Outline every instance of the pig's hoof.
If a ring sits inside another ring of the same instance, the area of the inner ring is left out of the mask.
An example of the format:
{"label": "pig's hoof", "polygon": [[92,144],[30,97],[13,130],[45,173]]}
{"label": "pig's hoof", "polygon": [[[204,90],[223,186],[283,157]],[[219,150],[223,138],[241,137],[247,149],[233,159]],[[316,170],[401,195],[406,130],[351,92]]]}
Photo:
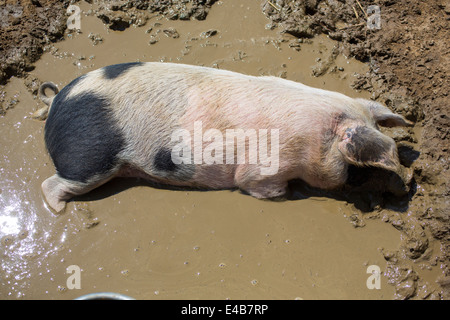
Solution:
{"label": "pig's hoof", "polygon": [[40,120],[42,121],[47,119],[48,113],[48,109],[50,109],[46,106],[39,109],[32,114],[31,117],[32,118],[36,120]]}
{"label": "pig's hoof", "polygon": [[66,202],[64,201],[52,199],[51,200],[47,199],[44,200],[51,211],[57,214],[60,214],[64,212],[66,207]]}
{"label": "pig's hoof", "polygon": [[44,200],[50,210],[56,213],[62,213],[66,206],[66,201],[63,200],[65,194],[62,189],[61,184],[58,183],[59,179],[60,178],[55,175],[45,180],[42,184],[41,188]]}
{"label": "pig's hoof", "polygon": [[45,192],[43,189],[43,195],[44,201],[46,205],[53,213],[60,214],[64,212],[66,207],[66,201],[61,200],[54,196],[50,194],[45,194]]}
{"label": "pig's hoof", "polygon": [[250,195],[256,198],[261,199],[275,199],[280,198],[285,196],[286,192],[286,187],[277,187],[275,188],[261,188],[246,190]]}

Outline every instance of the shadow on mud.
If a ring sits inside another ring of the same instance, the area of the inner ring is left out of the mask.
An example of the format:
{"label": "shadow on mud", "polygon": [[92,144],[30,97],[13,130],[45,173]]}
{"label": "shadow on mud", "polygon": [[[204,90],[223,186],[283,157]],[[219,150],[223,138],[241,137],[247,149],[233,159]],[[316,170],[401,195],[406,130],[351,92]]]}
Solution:
{"label": "shadow on mud", "polygon": [[[405,182],[402,177],[393,172],[378,168],[370,167],[361,168],[349,165],[347,182],[341,190],[327,191],[311,187],[300,181],[291,181],[290,186],[291,194],[286,198],[289,200],[299,200],[313,197],[318,198],[331,198],[336,200],[343,201],[353,204],[356,208],[365,213],[380,209],[389,209],[398,212],[407,212],[409,204],[417,189],[416,180],[412,177],[409,181]],[[400,162],[405,168],[410,168],[413,163],[420,156],[420,152],[416,150],[408,144],[398,143],[398,154]]]}
{"label": "shadow on mud", "polygon": [[[353,204],[356,208],[364,213],[368,213],[380,209],[389,209],[398,212],[407,212],[409,203],[416,191],[416,183],[414,179],[411,180],[408,186],[404,185],[400,177],[393,173],[385,170],[372,168],[351,168],[349,171],[349,178],[347,182],[341,189],[329,191],[319,189],[311,187],[300,181],[291,181],[290,186],[291,194],[286,198],[289,200],[300,200],[310,198],[329,198]],[[395,188],[393,190],[393,186],[400,187],[399,189]]]}
{"label": "shadow on mud", "polygon": [[[395,173],[381,169],[375,168],[363,168],[349,167],[349,178],[346,185],[339,190],[331,191],[327,191],[312,187],[300,180],[291,181],[289,184],[289,193],[283,198],[260,200],[263,201],[296,201],[311,198],[331,198],[340,201],[345,201],[354,205],[356,208],[365,213],[380,209],[388,209],[399,212],[404,212],[408,209],[409,203],[416,190],[416,184],[413,178],[409,186],[405,186],[402,181]],[[71,201],[94,201],[107,198],[131,188],[142,186],[168,190],[206,192],[215,192],[207,189],[189,188],[179,187],[159,184],[139,178],[115,178],[104,185],[92,191],[87,194],[75,197]],[[396,189],[392,192],[394,186]]]}

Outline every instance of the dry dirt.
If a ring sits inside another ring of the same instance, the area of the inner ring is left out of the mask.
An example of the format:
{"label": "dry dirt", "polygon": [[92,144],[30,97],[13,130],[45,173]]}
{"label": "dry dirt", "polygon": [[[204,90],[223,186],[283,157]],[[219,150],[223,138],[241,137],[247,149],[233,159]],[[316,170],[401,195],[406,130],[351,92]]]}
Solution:
{"label": "dry dirt", "polygon": [[[0,191],[1,282],[0,297],[8,299],[66,299],[97,291],[114,291],[145,299],[195,298],[270,299],[358,299],[448,299],[450,280],[449,149],[449,121],[448,90],[450,5],[444,1],[299,1],[200,1],[74,1],[83,10],[81,31],[67,31],[66,26],[68,1],[23,0],[19,1],[0,1],[0,114],[0,145],[2,149]],[[370,183],[353,183],[340,192],[323,192],[293,181],[291,200],[280,202],[259,201],[235,192],[190,192],[154,189],[141,182],[117,180],[100,190],[69,204],[71,209],[63,216],[54,216],[43,206],[38,185],[54,171],[43,146],[43,122],[30,119],[30,114],[41,106],[35,96],[42,81],[54,81],[61,88],[79,75],[108,64],[138,60],[179,62],[211,66],[252,74],[271,74],[359,97],[372,97],[416,123],[414,128],[384,131],[397,141],[402,163],[414,173],[408,196],[397,198],[386,192],[382,182],[374,188],[373,181],[383,181],[383,172],[370,171],[354,172],[355,182],[363,174]],[[82,290],[67,289],[65,267],[78,264],[83,270]],[[382,290],[368,290],[366,268],[372,264],[379,265],[383,271]],[[381,9],[381,29],[369,29],[362,8],[377,4]]]}

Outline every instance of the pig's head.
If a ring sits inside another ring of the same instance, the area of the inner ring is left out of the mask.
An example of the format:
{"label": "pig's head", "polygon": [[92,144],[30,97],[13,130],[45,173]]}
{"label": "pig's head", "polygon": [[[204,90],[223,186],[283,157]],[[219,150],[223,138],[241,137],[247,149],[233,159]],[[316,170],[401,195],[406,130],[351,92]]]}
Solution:
{"label": "pig's head", "polygon": [[392,113],[389,109],[376,102],[363,99],[357,99],[357,102],[362,106],[365,116],[369,119],[352,120],[342,123],[341,132],[341,139],[338,144],[338,148],[347,163],[360,167],[369,166],[385,169],[393,172],[405,182],[405,174],[399,162],[396,144],[393,139],[381,133],[378,129],[378,125],[386,127],[405,126],[412,126],[411,122],[405,119],[400,115]]}

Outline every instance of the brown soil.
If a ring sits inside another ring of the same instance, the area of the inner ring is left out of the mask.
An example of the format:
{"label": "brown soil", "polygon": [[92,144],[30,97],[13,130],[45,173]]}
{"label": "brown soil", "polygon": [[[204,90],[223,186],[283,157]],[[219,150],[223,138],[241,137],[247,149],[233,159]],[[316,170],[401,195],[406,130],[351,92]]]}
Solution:
{"label": "brown soil", "polygon": [[1,28],[0,31],[0,84],[4,84],[12,75],[24,75],[24,72],[29,71],[33,68],[32,64],[40,57],[43,52],[43,46],[52,41],[56,41],[62,38],[66,27],[65,23],[66,19],[63,8],[63,4],[57,1],[45,0],[38,1],[26,0],[17,1],[13,0],[1,0],[0,5]]}
{"label": "brown soil", "polygon": [[[261,1],[261,9],[272,21],[266,28],[277,28],[292,48],[302,50],[302,45],[317,34],[327,34],[330,38],[339,41],[339,46],[329,56],[334,58],[338,52],[366,63],[370,69],[353,83],[354,89],[363,91],[416,123],[412,130],[386,130],[397,141],[403,165],[412,169],[413,175],[410,192],[407,199],[385,200],[369,194],[364,206],[358,206],[358,201],[352,202],[363,212],[349,218],[356,227],[364,226],[364,221],[373,219],[387,222],[401,232],[401,247],[397,250],[383,250],[382,254],[388,265],[385,275],[395,288],[395,298],[440,299],[449,299],[450,268],[449,157],[449,107],[448,103],[449,37],[450,4],[443,0],[427,2],[400,0],[359,1],[362,7],[377,5],[381,8],[381,29],[367,29],[365,21],[365,16],[357,1],[346,2],[313,0],[303,1]],[[5,84],[12,76],[27,77],[28,86],[35,94],[38,84],[28,75],[49,44],[64,38],[67,18],[64,12],[70,1],[38,0],[0,1],[0,83]],[[144,25],[155,13],[172,19],[186,20],[193,19],[204,20],[215,0],[177,1],[133,1],[129,0],[102,5],[94,14],[112,30],[123,30],[132,25],[137,26]],[[0,87],[0,114],[8,116],[6,111],[17,103],[14,99],[7,99]],[[424,279],[420,270],[433,267],[440,270],[437,279]],[[326,58],[313,72],[319,76],[330,71]]]}

